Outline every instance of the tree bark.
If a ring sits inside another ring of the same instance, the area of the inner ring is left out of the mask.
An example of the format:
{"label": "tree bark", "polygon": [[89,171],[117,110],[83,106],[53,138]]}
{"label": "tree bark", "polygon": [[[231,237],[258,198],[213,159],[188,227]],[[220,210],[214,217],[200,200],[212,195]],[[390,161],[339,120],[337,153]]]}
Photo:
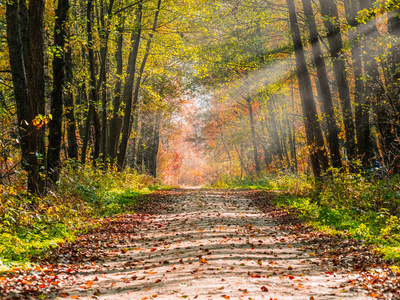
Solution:
{"label": "tree bark", "polygon": [[311,166],[315,177],[320,178],[322,173],[329,167],[322,131],[318,119],[318,115],[314,99],[309,71],[308,70],[299,28],[297,18],[294,0],[286,0],[289,11],[291,33],[295,51],[297,72],[304,120],[307,141],[310,151]]}
{"label": "tree bark", "polygon": [[345,131],[348,158],[351,162],[356,156],[355,129],[351,104],[351,100],[349,86],[347,78],[345,61],[341,57],[341,52],[343,48],[343,43],[339,24],[333,23],[331,19],[339,20],[338,10],[335,2],[331,0],[319,0],[321,7],[321,13],[324,18],[324,23],[327,30],[327,36],[329,44],[329,50],[332,60],[335,79],[338,89],[342,112]]}
{"label": "tree bark", "polygon": [[130,121],[132,113],[133,101],[133,92],[135,77],[136,66],[140,43],[142,28],[142,3],[140,2],[136,11],[136,19],[135,23],[136,25],[132,33],[133,47],[129,58],[128,69],[127,68],[128,77],[126,80],[123,95],[123,99],[126,105],[125,108],[123,125],[122,130],[122,137],[120,147],[120,151],[118,157],[118,169],[122,172],[124,165],[126,152],[129,138],[130,134]]}
{"label": "tree bark", "polygon": [[333,168],[341,168],[342,166],[338,135],[338,128],[336,122],[336,118],[329,81],[324,58],[322,50],[319,43],[319,36],[315,21],[313,9],[310,0],[302,0],[306,20],[309,30],[309,37],[312,48],[312,52],[317,71],[317,75],[320,88],[320,91],[323,103],[323,108],[326,120],[328,133],[328,139],[327,137],[330,153],[331,160]]}
{"label": "tree bark", "polygon": [[274,144],[275,152],[279,159],[279,165],[282,169],[283,163],[283,153],[281,145],[281,141],[279,135],[277,125],[277,121],[275,115],[275,108],[273,96],[270,96],[271,106],[269,109],[269,114],[271,129],[271,133],[273,140]]}
{"label": "tree bark", "polygon": [[[362,25],[364,54],[364,66],[366,81],[365,89],[367,99],[369,99],[375,119],[375,122],[378,133],[380,151],[383,156],[383,160],[388,170],[389,170],[394,174],[400,173],[399,150],[396,131],[397,126],[396,121],[397,117],[392,110],[385,98],[386,97],[381,78],[377,61],[375,59],[377,52],[374,46],[374,42],[379,35],[375,19],[374,19]],[[364,0],[360,2],[360,8],[369,10],[373,8],[373,0]]]}
{"label": "tree bark", "polygon": [[49,178],[54,184],[59,180],[60,170],[60,155],[62,135],[63,103],[63,96],[65,84],[65,37],[66,35],[65,24],[67,20],[70,6],[69,4],[69,0],[59,0],[57,8],[55,13],[54,42],[55,47],[57,47],[57,53],[54,54],[53,63],[53,88],[51,100],[51,112],[52,118],[49,124],[49,134],[48,138],[49,142],[47,156],[47,170]]}
{"label": "tree bark", "polygon": [[[66,112],[65,113],[67,129],[68,151],[68,159],[78,160],[78,154],[77,131],[77,127],[75,115],[74,97],[70,87],[66,93],[65,99],[64,103]],[[65,69],[65,77],[69,87],[73,78],[72,50],[69,44],[66,48],[65,59],[66,64]]]}
{"label": "tree bark", "polygon": [[[106,5],[103,0],[102,0],[100,5],[101,13],[100,12],[101,20],[101,47],[100,51],[101,57],[101,65],[99,77],[100,78],[97,89],[97,93],[99,94],[102,88],[102,135],[101,139],[102,149],[102,159],[104,171],[108,168],[107,163],[107,122],[107,89],[106,85],[107,79],[106,65],[108,52],[109,30],[110,23],[112,20],[113,15],[112,10],[113,10],[114,0],[111,0],[107,9]],[[105,19],[106,9],[108,17],[107,23]]]}
{"label": "tree bark", "polygon": [[[152,32],[149,34],[149,38],[146,47],[145,54],[142,61],[138,76],[137,76],[133,99],[132,102],[133,112],[137,109],[137,105],[138,101],[141,82],[144,71],[147,61],[148,58],[150,54],[152,40],[157,27],[158,19],[161,7],[162,0],[158,0],[157,7],[155,14],[152,28]],[[118,165],[121,166],[124,164],[124,158],[122,157],[123,151],[120,151],[120,156],[118,159]],[[129,131],[129,136],[131,133],[131,128]],[[124,135],[121,140],[124,141]],[[131,125],[130,128],[132,127]]]}
{"label": "tree bark", "polygon": [[109,133],[110,131],[109,139],[107,145],[108,150],[108,154],[110,161],[111,166],[113,166],[117,153],[118,144],[122,125],[122,120],[119,114],[120,107],[121,103],[122,81],[123,65],[123,46],[124,20],[121,19],[118,28],[117,48],[116,55],[117,68],[116,72],[117,80],[114,93],[115,95],[113,101],[113,115],[109,125]]}
{"label": "tree bark", "polygon": [[259,162],[258,153],[257,140],[255,128],[255,123],[253,110],[251,98],[247,97],[245,99],[247,103],[247,107],[249,111],[249,119],[250,123],[252,140],[253,146],[253,154],[254,162],[256,173],[260,173],[261,171],[260,163]]}
{"label": "tree bark", "polygon": [[30,109],[29,125],[30,129],[29,148],[29,164],[31,169],[30,176],[28,176],[28,190],[33,193],[38,195],[42,195],[44,191],[44,182],[40,175],[40,168],[45,157],[44,140],[44,121],[40,120],[40,116],[45,116],[45,91],[44,48],[44,22],[45,0],[31,0],[29,4],[29,15],[28,30],[29,42],[27,74],[29,95]]}
{"label": "tree bark", "polygon": [[370,158],[373,156],[372,151],[372,147],[370,139],[369,106],[364,94],[363,70],[362,59],[362,52],[360,43],[359,24],[357,20],[358,12],[360,9],[359,0],[345,0],[345,6],[347,23],[353,28],[349,33],[349,35],[351,46],[351,51],[353,63],[355,86],[355,123],[357,142],[358,156],[361,158],[364,169],[368,166]]}
{"label": "tree bark", "polygon": [[28,10],[26,0],[18,0],[19,5],[19,9],[20,35],[21,41],[22,43],[23,59],[25,67],[27,66],[28,62],[27,58],[28,56],[29,39],[28,30],[28,25],[29,21]]}
{"label": "tree bark", "polygon": [[14,95],[16,106],[20,139],[22,167],[28,172],[30,172],[30,168],[28,164],[29,160],[29,152],[28,147],[30,138],[28,125],[30,121],[30,106],[28,96],[28,90],[26,74],[26,69],[23,51],[23,46],[21,41],[18,3],[15,1],[6,3],[7,40],[9,51],[9,55],[13,85]]}
{"label": "tree bark", "polygon": [[88,141],[90,132],[91,120],[93,118],[94,129],[95,133],[93,155],[93,163],[96,164],[96,161],[100,154],[101,129],[100,122],[96,106],[98,102],[98,94],[96,86],[96,79],[95,62],[93,44],[92,22],[93,4],[93,0],[88,0],[87,5],[87,23],[88,45],[89,64],[90,78],[90,89],[89,110],[86,123],[85,135],[85,139],[82,151],[82,155],[81,160],[85,164]]}
{"label": "tree bark", "polygon": [[[391,50],[390,66],[390,70],[392,74],[392,76],[396,79],[400,78],[399,66],[400,60],[400,47],[397,43],[397,45],[393,46]],[[398,9],[394,11],[392,16],[388,18],[388,33],[398,39],[400,38],[400,9]]]}

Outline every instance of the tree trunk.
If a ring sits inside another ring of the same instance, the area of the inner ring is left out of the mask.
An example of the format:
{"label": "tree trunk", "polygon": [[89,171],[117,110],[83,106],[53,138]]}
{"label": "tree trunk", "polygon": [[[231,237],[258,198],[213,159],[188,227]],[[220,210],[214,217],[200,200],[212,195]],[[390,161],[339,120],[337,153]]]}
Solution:
{"label": "tree trunk", "polygon": [[332,165],[335,168],[341,168],[342,166],[338,135],[338,128],[336,122],[336,116],[332,99],[332,96],[330,88],[328,75],[326,70],[326,66],[322,50],[319,43],[319,36],[315,21],[314,14],[310,0],[302,0],[307,24],[309,29],[310,41],[312,48],[312,52],[317,71],[317,75],[320,88],[320,91],[323,103],[323,108],[325,115],[327,124],[328,138],[327,138],[329,147]]}
{"label": "tree trunk", "polygon": [[44,141],[44,121],[39,118],[45,115],[45,91],[44,48],[44,22],[45,0],[31,0],[29,4],[29,15],[28,30],[29,42],[27,74],[29,95],[30,109],[29,120],[30,124],[29,155],[30,174],[28,176],[28,190],[33,193],[38,195],[42,195],[44,191],[44,182],[40,175],[40,168],[45,157],[45,149],[43,149]]}
{"label": "tree trunk", "polygon": [[[400,48],[399,44],[394,45],[391,50],[390,66],[390,70],[392,74],[395,79],[399,79],[400,77],[399,67],[400,59]],[[392,16],[388,18],[388,32],[391,36],[392,35],[398,39],[400,39],[400,9],[398,9],[394,11]]]}
{"label": "tree trunk", "polygon": [[[157,27],[158,19],[161,7],[162,0],[158,0],[157,9],[155,13],[153,24],[152,31],[149,36],[149,38],[146,47],[145,54],[142,61],[138,76],[136,80],[136,82],[133,99],[132,102],[133,111],[137,110],[137,105],[138,101],[141,82],[144,71],[150,52],[152,40]],[[123,166],[123,163],[125,154],[123,156],[123,151],[120,151],[119,157],[118,160],[118,164],[120,167]],[[125,140],[123,135],[121,143]],[[129,130],[129,135],[131,134],[131,130]]]}
{"label": "tree trunk", "polygon": [[362,164],[365,168],[368,166],[370,158],[373,156],[372,151],[372,147],[370,139],[370,135],[369,112],[368,103],[365,98],[364,93],[363,71],[362,60],[362,51],[360,44],[359,24],[357,20],[358,12],[360,9],[359,0],[345,0],[346,19],[347,19],[348,24],[354,29],[349,31],[349,35],[351,46],[355,84],[355,123],[357,142],[358,155],[362,160]]}
{"label": "tree trunk", "polygon": [[67,20],[70,6],[69,4],[69,0],[59,0],[55,15],[56,14],[54,32],[54,45],[58,48],[58,52],[54,54],[53,63],[53,89],[51,101],[51,112],[52,118],[49,124],[49,134],[48,138],[49,142],[47,156],[47,170],[49,178],[54,184],[59,180],[60,170],[60,155],[62,135],[63,103],[63,96],[65,84],[65,35],[66,37],[65,23]]}
{"label": "tree trunk", "polygon": [[82,163],[85,163],[86,157],[87,146],[90,132],[91,119],[93,116],[93,120],[95,135],[94,141],[93,158],[93,163],[96,164],[96,161],[100,154],[101,127],[99,118],[96,106],[98,101],[98,94],[96,86],[96,79],[95,62],[93,44],[92,21],[93,4],[93,0],[88,0],[87,5],[87,23],[88,45],[89,64],[90,78],[90,89],[89,110],[87,118],[85,133],[85,139],[84,146],[82,152]]}
{"label": "tree trunk", "polygon": [[[366,96],[370,101],[372,109],[374,114],[376,127],[378,132],[380,150],[383,156],[383,160],[387,168],[393,173],[400,173],[400,168],[398,143],[396,141],[398,137],[395,129],[398,125],[396,123],[397,117],[388,103],[385,98],[386,97],[381,78],[377,61],[374,59],[378,54],[374,47],[374,43],[379,34],[378,30],[376,26],[376,21],[373,19],[362,26],[364,37],[363,36],[364,56],[364,66],[365,74],[367,79],[365,88]],[[373,0],[366,0],[360,2],[361,9],[373,9]]]}
{"label": "tree trunk", "polygon": [[275,107],[274,103],[273,96],[270,96],[271,106],[269,110],[269,117],[271,121],[270,123],[271,125],[271,133],[274,144],[275,152],[279,159],[279,165],[282,169],[283,159],[283,153],[281,145],[281,143],[277,127],[277,121],[275,117]]}
{"label": "tree trunk", "polygon": [[[113,10],[114,0],[110,1],[108,8],[107,9],[106,5],[103,0],[102,0],[100,5],[101,13],[100,12],[101,20],[101,47],[100,51],[101,61],[101,65],[99,77],[99,81],[97,89],[97,93],[99,94],[101,88],[102,90],[102,138],[101,136],[102,157],[103,167],[105,171],[108,168],[107,163],[107,122],[107,89],[106,85],[107,77],[106,67],[108,51],[108,47],[109,35],[110,31],[108,29],[112,20],[113,15],[112,10]],[[106,10],[108,17],[106,22],[105,18]]]}
{"label": "tree trunk", "polygon": [[30,123],[30,106],[28,96],[28,90],[25,66],[24,61],[23,47],[20,34],[20,26],[18,10],[18,5],[16,1],[6,3],[7,38],[8,45],[12,79],[13,81],[13,87],[17,113],[19,134],[20,136],[21,154],[22,166],[28,173],[31,169],[28,164],[29,160],[29,150],[28,148],[30,140],[28,124]]}
{"label": "tree trunk", "polygon": [[152,150],[150,161],[150,167],[149,169],[151,177],[152,175],[155,179],[157,176],[157,160],[159,148],[160,136],[160,120],[161,119],[156,116],[156,118],[154,126],[154,130]]}
{"label": "tree trunk", "polygon": [[337,7],[334,1],[330,0],[319,0],[321,7],[321,13],[324,17],[324,23],[327,30],[327,34],[329,45],[329,50],[331,58],[332,58],[334,74],[339,94],[344,124],[348,157],[351,162],[356,156],[355,129],[353,119],[349,86],[347,79],[346,68],[345,62],[341,57],[341,52],[343,48],[343,43],[339,23],[333,23],[331,19],[339,20],[339,17]]}
{"label": "tree trunk", "polygon": [[20,26],[19,24],[20,32],[20,36],[22,44],[23,57],[23,61],[26,69],[28,62],[27,58],[28,56],[29,39],[28,30],[28,24],[29,20],[28,11],[26,0],[18,0],[19,6],[19,18]]}
{"label": "tree trunk", "polygon": [[127,68],[128,77],[126,80],[123,95],[123,99],[126,105],[125,107],[123,127],[122,128],[122,137],[120,147],[120,151],[118,157],[118,169],[122,172],[124,165],[126,152],[129,138],[130,134],[130,122],[132,113],[133,99],[133,92],[135,77],[136,66],[140,43],[142,28],[142,3],[140,2],[136,11],[136,16],[135,27],[132,33],[133,47],[129,58],[128,69]]}
{"label": "tree trunk", "polygon": [[117,152],[118,144],[122,125],[122,121],[119,113],[121,101],[122,82],[123,64],[123,44],[124,20],[120,20],[120,23],[118,27],[117,50],[116,52],[117,70],[116,74],[117,80],[114,93],[115,95],[113,101],[113,116],[110,122],[109,129],[110,134],[109,139],[107,144],[108,150],[108,155],[110,159],[110,163],[113,167]]}
{"label": "tree trunk", "polygon": [[253,147],[253,154],[255,167],[256,173],[260,173],[261,171],[258,155],[257,140],[255,128],[255,124],[253,111],[252,102],[250,98],[248,97],[246,97],[247,107],[249,111],[249,118],[251,130],[252,139]]}
{"label": "tree trunk", "polygon": [[318,119],[318,115],[314,99],[309,71],[308,70],[299,28],[297,18],[294,0],[286,0],[289,11],[291,33],[295,51],[297,72],[304,120],[307,142],[310,149],[310,156],[312,169],[315,177],[320,178],[322,173],[329,167],[322,131]]}
{"label": "tree trunk", "polygon": [[64,103],[66,112],[65,113],[67,129],[68,151],[68,159],[78,160],[78,153],[77,134],[76,136],[77,128],[75,114],[74,97],[70,85],[72,81],[73,77],[73,72],[72,67],[73,69],[72,56],[72,50],[69,44],[66,48],[65,59],[66,66],[65,67],[65,77],[68,84],[69,88],[65,96],[65,101]]}

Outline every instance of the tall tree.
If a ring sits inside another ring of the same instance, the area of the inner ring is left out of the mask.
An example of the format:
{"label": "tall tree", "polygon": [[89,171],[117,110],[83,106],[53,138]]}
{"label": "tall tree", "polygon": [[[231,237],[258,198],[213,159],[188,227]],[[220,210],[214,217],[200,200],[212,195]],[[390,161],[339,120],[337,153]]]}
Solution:
{"label": "tall tree", "polygon": [[118,141],[119,143],[121,129],[122,125],[122,121],[120,115],[121,95],[122,91],[123,65],[124,25],[124,19],[120,15],[117,31],[117,39],[116,43],[117,45],[116,56],[115,54],[117,67],[116,74],[116,81],[114,93],[113,104],[113,114],[111,119],[109,123],[109,138],[107,144],[108,152],[108,156],[110,159],[111,165],[114,165],[114,162],[117,155]]}
{"label": "tall tree", "polygon": [[7,40],[9,51],[9,56],[13,85],[14,95],[16,106],[18,122],[18,126],[20,138],[22,165],[28,173],[28,176],[31,176],[30,172],[31,168],[29,166],[29,147],[28,149],[30,138],[28,125],[30,121],[30,105],[28,97],[28,90],[26,74],[26,68],[24,56],[23,46],[21,38],[21,32],[19,14],[19,6],[17,1],[9,2],[8,0],[6,4]]}
{"label": "tall tree", "polygon": [[127,70],[128,76],[126,80],[123,95],[123,100],[125,104],[125,108],[124,115],[122,131],[122,137],[119,150],[118,161],[118,166],[119,170],[122,170],[124,165],[126,152],[127,151],[128,141],[130,134],[131,125],[131,121],[133,102],[133,93],[135,78],[136,66],[140,43],[142,30],[142,25],[143,5],[141,1],[140,1],[136,10],[136,17],[135,26],[132,33],[131,39],[133,43],[132,50],[130,54],[129,59]]}
{"label": "tall tree", "polygon": [[384,85],[382,81],[378,63],[375,59],[378,55],[374,41],[380,36],[379,32],[377,28],[376,21],[373,10],[374,1],[370,0],[362,0],[359,7],[369,12],[367,17],[372,19],[362,25],[364,56],[364,69],[366,80],[365,88],[366,96],[370,102],[371,107],[374,114],[376,129],[377,127],[380,153],[382,153],[384,162],[387,168],[394,173],[400,173],[399,150],[398,144],[396,141],[398,137],[395,128],[397,127],[396,120],[398,117],[395,112],[397,108],[390,107],[389,102],[392,102],[390,98],[388,100],[384,89]]}
{"label": "tall tree", "polygon": [[255,128],[255,121],[254,114],[253,105],[252,101],[250,97],[245,97],[245,100],[247,104],[247,108],[249,113],[249,119],[251,132],[253,148],[253,154],[255,169],[258,174],[261,170],[261,169],[258,156],[258,151],[257,138]]}
{"label": "tall tree", "polygon": [[300,31],[297,18],[294,0],[286,0],[289,11],[291,34],[295,52],[297,73],[301,98],[302,109],[308,147],[310,152],[311,164],[314,175],[317,178],[321,177],[322,172],[328,168],[328,162],[322,131],[319,123],[318,116],[313,94],[311,81],[307,65]]}
{"label": "tall tree", "polygon": [[345,62],[341,57],[343,46],[343,42],[341,34],[341,30],[338,22],[339,18],[338,10],[335,1],[331,0],[319,0],[321,8],[321,13],[324,18],[324,23],[326,28],[329,45],[329,50],[333,65],[333,69],[341,106],[346,138],[346,145],[348,158],[351,162],[356,156],[355,126],[354,125],[350,92],[346,70]]}
{"label": "tall tree", "polygon": [[69,0],[59,0],[55,15],[54,40],[54,44],[57,49],[53,59],[53,88],[51,100],[51,113],[52,117],[49,126],[49,134],[48,138],[49,142],[47,156],[47,163],[48,175],[51,181],[55,183],[59,180],[60,168],[60,155],[62,135],[63,109],[63,98],[65,83],[65,42],[66,32],[65,28],[70,6],[69,4]]}
{"label": "tall tree", "polygon": [[100,33],[101,39],[101,50],[100,48],[101,64],[99,78],[97,89],[97,93],[100,93],[100,89],[102,89],[102,131],[101,146],[103,150],[102,154],[103,168],[107,170],[107,129],[108,125],[107,118],[108,118],[107,113],[108,108],[107,101],[107,88],[106,84],[107,78],[107,73],[106,66],[108,58],[108,46],[110,30],[107,29],[110,27],[113,15],[113,10],[114,0],[111,0],[107,8],[107,3],[103,0],[100,3],[100,13],[101,29]]}
{"label": "tall tree", "polygon": [[95,136],[94,138],[93,161],[95,165],[95,163],[100,154],[101,133],[100,122],[98,113],[97,108],[98,98],[98,91],[96,83],[97,82],[96,75],[96,66],[94,49],[93,30],[93,22],[92,18],[93,12],[93,0],[88,0],[87,5],[87,28],[88,50],[89,69],[90,77],[90,87],[89,108],[85,128],[85,134],[84,143],[82,151],[81,162],[85,164],[86,157],[86,153],[90,134],[91,122],[93,118]]}
{"label": "tall tree", "polygon": [[328,134],[327,138],[333,167],[338,168],[342,167],[338,136],[338,128],[336,122],[336,114],[334,108],[325,61],[322,50],[319,43],[319,34],[316,25],[313,9],[310,0],[302,0],[307,24],[309,29],[310,43],[312,47],[312,52],[317,71],[318,80],[320,87],[321,94],[323,102],[323,106],[327,124]]}
{"label": "tall tree", "polygon": [[65,111],[66,125],[67,129],[68,151],[68,158],[76,160],[78,159],[78,154],[77,131],[77,125],[75,113],[76,113],[73,93],[71,84],[73,80],[73,71],[72,50],[69,42],[65,50],[65,75],[66,83],[68,83],[69,88],[67,89],[64,101]]}
{"label": "tall tree", "polygon": [[363,68],[362,57],[362,51],[360,41],[360,25],[357,20],[359,9],[360,11],[360,5],[359,0],[345,0],[344,5],[345,3],[346,16],[347,22],[352,28],[349,33],[350,42],[353,65],[354,78],[355,82],[355,124],[357,141],[358,155],[362,160],[363,167],[367,166],[369,161],[372,156],[372,144],[370,140],[370,135],[369,112],[368,102],[364,96]]}
{"label": "tall tree", "polygon": [[[400,8],[394,10],[390,16],[389,14],[388,23],[388,33],[394,37],[398,39],[400,38]],[[398,70],[400,61],[400,47],[397,43],[393,48],[390,52],[391,52],[391,60],[390,65],[391,69],[390,70],[392,74],[395,78],[399,78],[400,77],[399,73],[400,73]]]}
{"label": "tall tree", "polygon": [[28,63],[27,68],[28,96],[30,105],[29,124],[29,132],[30,136],[29,143],[29,159],[28,163],[31,169],[30,175],[28,178],[28,190],[39,195],[43,194],[44,190],[44,183],[40,173],[40,168],[43,164],[45,157],[44,141],[45,137],[44,130],[45,126],[43,118],[45,115],[45,97],[44,42],[44,24],[45,0],[31,0],[29,4],[29,11],[28,32],[29,38],[27,60]]}

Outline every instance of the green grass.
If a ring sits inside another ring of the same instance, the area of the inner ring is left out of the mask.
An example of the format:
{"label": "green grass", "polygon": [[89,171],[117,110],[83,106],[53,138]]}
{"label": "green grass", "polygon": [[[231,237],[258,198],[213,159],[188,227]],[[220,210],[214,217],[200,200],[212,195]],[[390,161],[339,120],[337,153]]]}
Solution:
{"label": "green grass", "polygon": [[16,265],[21,266],[28,266],[32,261],[32,257],[40,256],[47,250],[67,240],[72,242],[78,234],[90,227],[96,226],[100,218],[125,213],[134,213],[134,207],[143,196],[161,189],[170,189],[174,187],[164,187],[152,178],[128,171],[120,173],[112,171],[104,172],[88,166],[71,165],[64,169],[60,182],[58,191],[42,199],[31,197],[22,191],[18,182],[13,186],[0,186],[0,270],[11,268]]}
{"label": "green grass", "polygon": [[366,243],[373,243],[386,259],[393,259],[400,263],[400,221],[398,217],[389,214],[387,210],[383,209],[379,211],[361,211],[351,207],[341,207],[333,208],[326,205],[321,205],[317,204],[308,197],[303,197],[283,195],[274,198],[273,203],[279,207],[288,208],[294,208],[303,220],[318,230],[331,233],[343,233],[352,238],[362,240]]}
{"label": "green grass", "polygon": [[212,185],[214,188],[231,189],[258,189],[272,191],[291,191],[296,194],[301,195],[306,195],[310,193],[313,189],[313,178],[304,174],[282,174],[278,173],[276,174],[268,174],[257,177],[253,176],[246,177],[242,179],[236,178],[230,178],[226,176],[219,178],[217,182]]}
{"label": "green grass", "polygon": [[261,189],[272,192],[283,191],[287,193],[276,193],[273,203],[279,207],[295,209],[300,217],[307,223],[319,230],[331,233],[340,233],[345,234],[352,238],[358,239],[375,245],[386,259],[392,259],[399,263],[400,259],[400,176],[389,179],[381,179],[367,178],[357,174],[342,173],[332,169],[332,174],[326,177],[323,183],[318,183],[318,190],[312,179],[303,175],[267,175],[260,178],[247,178],[243,180],[222,178],[217,182],[216,187],[227,188],[238,188]]}

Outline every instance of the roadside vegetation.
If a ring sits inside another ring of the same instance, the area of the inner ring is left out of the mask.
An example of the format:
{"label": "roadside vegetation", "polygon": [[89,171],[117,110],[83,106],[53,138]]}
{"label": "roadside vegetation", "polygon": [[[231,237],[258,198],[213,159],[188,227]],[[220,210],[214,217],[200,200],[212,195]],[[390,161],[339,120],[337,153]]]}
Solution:
{"label": "roadside vegetation", "polygon": [[22,264],[29,264],[33,257],[38,257],[44,251],[68,240],[73,241],[78,233],[84,232],[87,228],[92,227],[103,217],[113,216],[123,213],[135,212],[135,206],[148,194],[163,187],[153,178],[127,169],[125,172],[104,171],[92,167],[72,163],[63,169],[57,193],[49,192],[47,196],[42,198],[32,196],[22,189],[18,182],[8,186],[1,186],[0,201],[0,270],[7,268],[15,263]]}
{"label": "roadside vegetation", "polygon": [[330,175],[326,175],[325,180],[316,187],[313,177],[302,174],[285,174],[277,173],[273,175],[267,174],[256,177],[247,177],[242,179],[222,177],[213,186],[220,188],[261,189],[273,194],[273,204],[296,213],[306,222],[318,230],[340,235],[346,238],[355,238],[376,245],[377,250],[382,253],[385,259],[392,259],[399,263],[400,259],[400,199],[400,176],[389,178],[380,178],[373,174],[369,176],[363,176],[359,174],[344,173],[333,169]]}

